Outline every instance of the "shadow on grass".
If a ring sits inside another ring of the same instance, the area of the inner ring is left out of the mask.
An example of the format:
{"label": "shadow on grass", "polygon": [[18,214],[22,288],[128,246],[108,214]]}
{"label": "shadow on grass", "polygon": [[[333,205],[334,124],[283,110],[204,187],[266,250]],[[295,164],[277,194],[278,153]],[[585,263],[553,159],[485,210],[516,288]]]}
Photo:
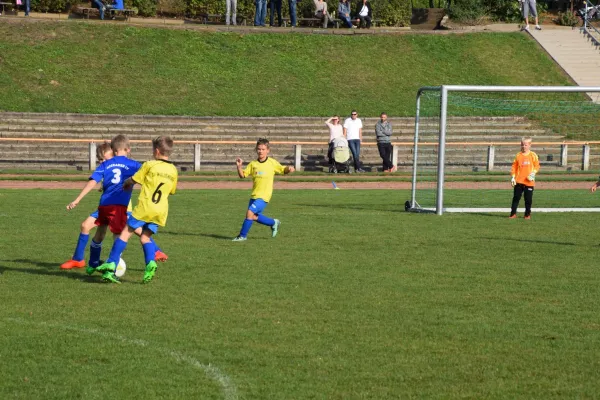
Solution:
{"label": "shadow on grass", "polygon": [[161,235],[187,236],[206,237],[218,239],[226,239],[230,240],[234,238],[236,236],[232,235],[223,235],[207,233],[202,233],[180,232],[162,232]]}
{"label": "shadow on grass", "polygon": [[550,244],[568,246],[577,246],[577,244],[572,242],[561,242],[545,240],[520,239],[514,238],[510,238],[488,237],[481,237],[481,239],[494,240],[509,241],[522,242],[531,243],[546,244]]}
{"label": "shadow on grass", "polygon": [[[329,204],[300,203],[299,203],[292,204],[296,206],[309,207],[318,207],[330,209],[344,209],[364,211],[390,212],[391,213],[402,212],[406,212],[403,205],[398,204],[397,209],[387,209],[374,207],[367,204],[363,205]],[[395,207],[394,205],[391,206]]]}
{"label": "shadow on grass", "polygon": [[59,267],[60,264],[44,262],[36,260],[26,259],[14,259],[12,260],[0,260],[0,262],[22,263],[35,265],[40,268],[27,268],[9,267],[4,265],[0,265],[0,276],[6,271],[10,271],[26,273],[37,275],[59,276],[91,283],[104,283],[96,277],[76,272],[73,270],[61,270]]}

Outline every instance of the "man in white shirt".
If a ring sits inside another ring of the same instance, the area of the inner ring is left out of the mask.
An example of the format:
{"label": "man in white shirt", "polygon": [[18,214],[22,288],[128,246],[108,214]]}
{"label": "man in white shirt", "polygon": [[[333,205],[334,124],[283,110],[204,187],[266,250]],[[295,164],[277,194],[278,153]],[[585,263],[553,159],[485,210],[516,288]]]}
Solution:
{"label": "man in white shirt", "polygon": [[350,117],[346,119],[343,126],[344,130],[344,136],[346,136],[353,157],[354,163],[355,172],[361,173],[362,172],[366,172],[361,168],[360,161],[360,147],[362,140],[362,127],[363,127],[361,119],[358,118],[356,110],[353,110]]}

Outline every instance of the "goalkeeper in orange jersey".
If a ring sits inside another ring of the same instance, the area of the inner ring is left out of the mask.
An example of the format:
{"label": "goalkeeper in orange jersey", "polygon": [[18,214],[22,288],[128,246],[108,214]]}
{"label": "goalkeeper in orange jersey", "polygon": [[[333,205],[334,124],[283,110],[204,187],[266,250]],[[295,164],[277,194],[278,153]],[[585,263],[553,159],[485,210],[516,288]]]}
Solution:
{"label": "goalkeeper in orange jersey", "polygon": [[535,183],[535,177],[540,168],[539,159],[536,153],[530,150],[532,141],[531,137],[523,137],[521,140],[521,150],[516,156],[513,162],[511,170],[511,183],[514,189],[513,197],[510,216],[511,219],[517,218],[516,214],[518,205],[523,194],[525,199],[525,210],[524,219],[531,219],[531,212],[532,200]]}

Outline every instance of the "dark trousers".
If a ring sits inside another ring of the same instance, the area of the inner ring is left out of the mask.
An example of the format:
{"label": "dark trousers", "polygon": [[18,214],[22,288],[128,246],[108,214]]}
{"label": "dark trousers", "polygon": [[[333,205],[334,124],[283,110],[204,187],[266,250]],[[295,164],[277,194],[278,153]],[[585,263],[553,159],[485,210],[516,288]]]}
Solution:
{"label": "dark trousers", "polygon": [[369,28],[371,27],[371,23],[372,21],[370,16],[364,16],[364,17],[359,15],[357,17],[360,21],[358,25],[360,26],[358,27],[365,26],[367,27],[365,28]]}
{"label": "dark trousers", "polygon": [[379,153],[383,161],[383,170],[385,171],[389,170],[393,167],[392,158],[392,153],[393,147],[391,143],[377,143],[377,148],[378,146]]}
{"label": "dark trousers", "polygon": [[533,186],[527,186],[523,184],[518,184],[514,187],[514,191],[511,209],[511,216],[516,214],[518,205],[520,201],[522,195],[524,195],[525,201],[525,216],[529,216],[531,213],[532,200],[534,188]]}
{"label": "dark trousers", "polygon": [[358,138],[353,140],[348,140],[349,147],[353,157],[354,164],[355,170],[357,170],[361,169],[360,160],[360,148],[361,142]]}
{"label": "dark trousers", "polygon": [[270,26],[275,26],[274,19],[274,15],[275,9],[277,12],[278,22],[277,26],[281,27],[282,25],[282,0],[271,0],[270,3]]}
{"label": "dark trousers", "polygon": [[334,147],[333,146],[333,141],[329,142],[329,143],[327,156],[329,161],[329,165],[333,165],[334,163],[333,157],[332,155]]}

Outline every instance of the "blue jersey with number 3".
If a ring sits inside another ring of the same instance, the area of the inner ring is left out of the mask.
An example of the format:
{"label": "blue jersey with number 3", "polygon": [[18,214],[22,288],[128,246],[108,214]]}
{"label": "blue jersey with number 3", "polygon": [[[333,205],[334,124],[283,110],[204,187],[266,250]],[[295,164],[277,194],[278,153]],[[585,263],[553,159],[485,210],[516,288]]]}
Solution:
{"label": "blue jersey with number 3", "polygon": [[127,206],[130,202],[132,191],[123,191],[123,182],[134,175],[140,169],[141,165],[139,162],[130,159],[125,156],[116,156],[111,159],[101,163],[89,178],[97,182],[103,181],[103,192],[100,201],[100,206],[117,205],[122,205]]}

